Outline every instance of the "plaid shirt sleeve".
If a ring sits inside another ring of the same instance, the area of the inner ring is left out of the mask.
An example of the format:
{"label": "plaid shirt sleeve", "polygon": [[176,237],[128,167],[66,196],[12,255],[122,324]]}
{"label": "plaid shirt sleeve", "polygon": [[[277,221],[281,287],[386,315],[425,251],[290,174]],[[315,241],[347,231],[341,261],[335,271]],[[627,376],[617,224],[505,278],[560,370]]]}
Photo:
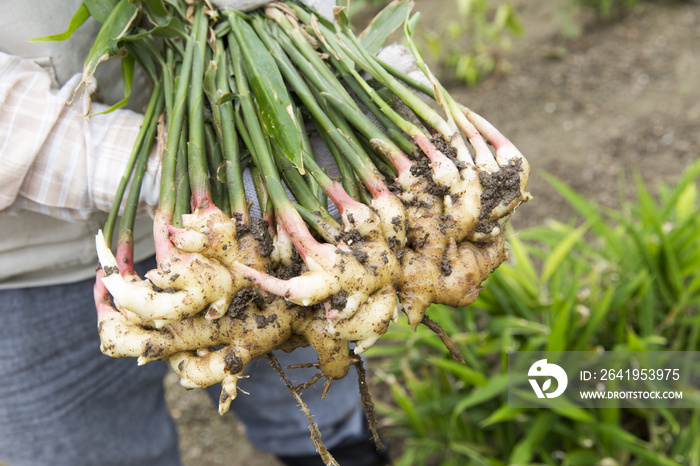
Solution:
{"label": "plaid shirt sleeve", "polygon": [[[109,211],[121,177],[131,153],[143,116],[125,109],[102,115],[85,116],[68,104],[80,79],[77,75],[60,88],[55,86],[50,73],[33,61],[6,54],[0,52],[0,211],[7,209],[16,210],[26,209],[73,221],[85,219],[97,211]],[[151,173],[141,198],[157,199],[157,178],[154,174],[156,163],[149,163]],[[107,108],[93,103],[91,111],[96,113]],[[141,213],[149,208],[142,205]]]}

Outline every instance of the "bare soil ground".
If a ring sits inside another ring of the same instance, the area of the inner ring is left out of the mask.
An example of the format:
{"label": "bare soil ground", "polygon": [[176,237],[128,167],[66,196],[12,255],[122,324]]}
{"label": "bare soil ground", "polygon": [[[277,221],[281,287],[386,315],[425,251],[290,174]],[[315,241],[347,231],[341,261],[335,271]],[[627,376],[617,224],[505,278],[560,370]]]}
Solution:
{"label": "bare soil ground", "polygon": [[[700,4],[696,2],[643,3],[624,19],[608,24],[589,25],[578,39],[561,38],[562,24],[555,13],[567,0],[540,2],[517,0],[516,5],[526,33],[514,42],[514,50],[508,57],[512,70],[506,75],[491,76],[473,89],[451,84],[450,90],[456,98],[487,118],[517,145],[530,162],[532,169],[530,189],[535,199],[519,209],[513,220],[515,229],[541,224],[547,217],[565,221],[571,217],[571,211],[541,176],[545,171],[563,180],[583,194],[603,205],[614,206],[617,202],[620,176],[624,174],[628,181],[625,194],[633,195],[632,176],[637,171],[651,187],[678,179],[684,167],[698,157],[700,144]],[[204,391],[186,391],[177,384],[177,377],[171,374],[166,381],[168,402],[180,434],[183,463],[189,466],[234,465],[257,466],[279,464],[272,456],[256,451],[246,442],[244,430],[231,415],[220,417]],[[434,27],[448,11],[439,5],[453,5],[453,1],[419,0],[415,8],[423,13],[423,25]]]}

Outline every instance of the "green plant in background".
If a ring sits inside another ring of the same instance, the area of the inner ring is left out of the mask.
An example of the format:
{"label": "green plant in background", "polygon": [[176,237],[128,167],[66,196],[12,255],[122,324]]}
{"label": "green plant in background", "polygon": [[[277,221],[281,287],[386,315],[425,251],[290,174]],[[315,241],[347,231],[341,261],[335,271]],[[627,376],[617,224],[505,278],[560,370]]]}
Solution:
{"label": "green plant in background", "polygon": [[446,75],[471,85],[475,84],[486,75],[494,71],[507,69],[507,62],[502,55],[511,49],[511,36],[522,35],[522,28],[513,5],[507,2],[494,7],[492,3],[486,0],[454,0],[453,7],[444,6],[444,14],[440,16],[440,22],[435,25],[435,29],[425,29],[421,35],[428,50]]}
{"label": "green plant in background", "polygon": [[348,16],[351,17],[365,9],[372,9],[377,11],[384,7],[390,3],[390,1],[384,0],[340,0],[336,2],[339,5],[346,6],[348,9]]}
{"label": "green plant in background", "polygon": [[[695,351],[700,349],[700,208],[697,189],[700,161],[693,164],[674,187],[660,186],[656,198],[637,177],[635,201],[622,201],[620,209],[603,209],[552,177],[547,178],[580,216],[578,223],[553,222],[509,236],[511,259],[490,276],[476,304],[463,310],[434,305],[429,314],[453,337],[467,364],[455,362],[436,337],[424,328],[415,333],[407,326],[398,326],[384,337],[388,343],[370,351],[381,382],[389,387],[394,403],[379,406],[394,435],[405,439],[398,464],[482,465],[525,464],[590,465],[607,458],[607,464],[631,464],[650,465],[700,464],[700,410],[619,408],[615,403],[604,409],[517,409],[507,406],[506,356],[510,351],[579,351],[592,349],[650,351]],[[381,359],[387,354],[405,354],[404,358]]]}
{"label": "green plant in background", "polygon": [[591,10],[595,13],[598,19],[607,20],[620,16],[627,12],[638,3],[638,0],[573,0],[573,2]]}
{"label": "green plant in background", "polygon": [[[445,79],[452,79],[472,85],[481,80],[485,75],[498,70],[506,70],[509,66],[503,55],[511,49],[511,36],[518,36],[522,34],[522,28],[513,4],[506,2],[495,6],[487,0],[452,0],[440,2],[440,14],[436,15],[437,21],[431,28],[420,27],[416,36],[440,69]],[[389,0],[351,0],[347,5],[351,16],[357,15],[364,9],[370,9],[389,4]]]}
{"label": "green plant in background", "polygon": [[604,22],[616,20],[622,18],[634,8],[639,2],[639,0],[568,0],[556,8],[556,13],[557,19],[561,25],[561,30],[563,35],[570,38],[582,36],[585,19],[591,16],[598,22]]}

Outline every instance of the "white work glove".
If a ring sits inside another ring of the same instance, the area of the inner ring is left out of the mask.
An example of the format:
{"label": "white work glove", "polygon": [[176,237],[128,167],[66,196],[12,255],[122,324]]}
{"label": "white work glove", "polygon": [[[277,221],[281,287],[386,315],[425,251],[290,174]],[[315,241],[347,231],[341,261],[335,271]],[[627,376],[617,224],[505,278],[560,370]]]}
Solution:
{"label": "white work glove", "polygon": [[431,85],[430,81],[421,70],[417,66],[415,58],[410,50],[404,45],[397,43],[393,43],[381,49],[377,54],[378,58],[394,68],[423,83],[429,86]]}
{"label": "white work glove", "polygon": [[[249,11],[260,7],[272,1],[270,0],[212,0],[212,2],[218,9],[226,9],[228,8],[240,11]],[[307,5],[312,8],[327,19],[333,19],[333,8],[336,4],[335,0],[301,0]]]}
{"label": "white work glove", "polygon": [[162,162],[162,152],[154,143],[154,148],[151,152],[143,178],[139,199],[139,211],[145,210],[152,218],[154,215],[159,203],[160,193],[160,186]]}

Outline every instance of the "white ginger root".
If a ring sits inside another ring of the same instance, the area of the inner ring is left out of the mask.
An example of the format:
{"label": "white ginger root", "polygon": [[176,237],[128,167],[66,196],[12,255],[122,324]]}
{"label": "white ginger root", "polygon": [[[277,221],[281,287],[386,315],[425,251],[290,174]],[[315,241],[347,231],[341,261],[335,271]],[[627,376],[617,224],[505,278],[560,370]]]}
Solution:
{"label": "white ginger root", "polygon": [[[110,356],[117,357],[131,356],[138,357],[140,365],[155,360],[164,359],[175,353],[231,344],[248,348],[257,348],[259,338],[276,347],[284,343],[284,339],[290,335],[291,319],[281,303],[272,303],[261,308],[256,305],[255,292],[249,288],[250,293],[242,292],[243,296],[231,304],[232,310],[214,323],[202,316],[197,316],[166,325],[160,329],[154,330],[132,325],[120,318],[118,313],[100,321],[99,328],[102,346],[109,349]],[[265,328],[269,325],[274,324],[275,329],[270,329],[260,334],[260,330]]]}
{"label": "white ginger root", "polygon": [[273,249],[270,258],[274,264],[280,264],[284,266],[290,266],[293,261],[292,257],[293,257],[294,246],[291,239],[279,222],[276,225],[276,234],[273,243]]}
{"label": "white ginger root", "polygon": [[193,213],[182,215],[182,221],[184,228],[179,228],[169,225],[168,230],[173,244],[179,249],[186,252],[199,253],[211,258],[215,258],[228,267],[239,258],[239,250],[236,238],[236,223],[214,205],[207,202],[206,206],[199,206]]}
{"label": "white ginger root", "polygon": [[333,301],[327,314],[328,318],[348,319],[368,300],[370,296],[387,286],[393,286],[398,283],[401,275],[400,263],[388,242],[385,238],[380,217],[373,210],[362,204],[356,203],[350,208],[346,207],[343,211],[344,236],[338,248],[350,253],[365,268],[360,276],[348,274],[348,278],[342,283],[342,291],[348,295],[344,307],[333,307]]}
{"label": "white ginger root", "polygon": [[[257,269],[264,270],[270,263],[270,257],[273,252],[273,243],[267,222],[260,220],[254,220],[247,224],[237,223],[214,205],[208,204],[198,208],[191,214],[182,215],[184,229],[168,226],[171,239],[177,248],[187,252],[199,253],[217,260],[231,270],[235,262],[240,262]],[[247,284],[243,283],[238,289]]]}
{"label": "white ginger root", "polygon": [[395,288],[391,286],[386,286],[373,294],[359,309],[351,318],[342,320],[328,320],[328,331],[339,338],[355,343],[354,353],[359,354],[371,347],[388,329],[390,322],[398,322],[398,302]]}
{"label": "white ginger root", "polygon": [[441,274],[440,267],[447,244],[447,238],[445,234],[445,223],[442,219],[443,206],[440,197],[430,193],[427,188],[428,182],[425,178],[417,188],[407,209],[409,221],[409,243],[401,259],[401,266],[402,274],[399,285],[399,295],[404,311],[409,317],[409,322],[413,325],[417,317],[421,319],[434,296],[432,290],[435,286],[436,277]]}
{"label": "white ginger root", "polygon": [[96,280],[93,289],[97,314],[98,332],[100,336],[102,353],[112,357],[136,357],[140,355],[141,342],[148,332],[139,327],[122,313],[112,306],[109,293],[102,281],[105,275],[104,269],[99,269],[96,275]]}
{"label": "white ginger root", "polygon": [[429,305],[433,303],[443,304],[456,307],[467,306],[475,301],[481,288],[481,284],[507,257],[503,235],[500,235],[487,246],[481,246],[465,241],[457,245],[454,239],[449,239],[447,247],[441,260],[435,262],[435,258],[413,255],[410,251],[404,258],[404,278],[400,288],[400,298],[411,326],[415,329],[421,322]]}
{"label": "white ginger root", "polygon": [[157,327],[194,315],[208,308],[217,317],[224,314],[233,295],[233,283],[230,273],[220,264],[200,255],[180,253],[174,253],[168,262],[159,264],[159,268],[148,272],[146,276],[156,287],[144,286],[121,276],[115,258],[106,243],[103,235],[100,230],[96,237],[96,244],[99,260],[105,275],[102,281],[113,297],[117,308],[133,312],[146,321],[153,321]]}
{"label": "white ginger root", "polygon": [[200,387],[204,388],[222,382],[222,393],[219,406],[220,414],[226,412],[231,400],[237,396],[237,383],[248,364],[259,357],[283,346],[292,335],[293,313],[288,311],[283,300],[277,299],[271,301],[262,309],[252,305],[248,311],[225,322],[218,341],[210,342],[198,335],[192,336],[200,340],[200,349],[218,345],[225,341],[228,345],[220,349],[212,350],[185,351],[173,354],[169,358],[170,365],[180,376],[182,385],[189,388]]}
{"label": "white ginger root", "polygon": [[[452,102],[450,106],[455,124],[462,130],[474,149],[474,163],[466,163],[460,172],[462,183],[451,190],[451,196],[445,198],[445,215],[450,216],[454,223],[454,229],[447,235],[459,242],[465,239],[474,242],[489,242],[502,233],[502,228],[515,210],[523,202],[527,201],[532,197],[526,191],[530,170],[529,164],[517,148],[490,123],[479,115],[464,107]],[[461,138],[450,142],[452,153],[455,158],[464,142]],[[487,141],[492,144],[495,150],[494,155],[488,146]]]}
{"label": "white ginger root", "polygon": [[280,296],[293,303],[303,306],[318,304],[328,297],[341,291],[340,285],[335,277],[327,273],[326,269],[315,261],[307,258],[306,263],[308,271],[299,276],[288,279],[280,279],[268,274],[259,271],[240,263],[234,265],[235,269],[253,283],[268,292]]}
{"label": "white ginger root", "polygon": [[[355,361],[350,352],[348,341],[337,337],[329,331],[326,319],[322,316],[317,315],[311,309],[299,309],[299,317],[295,320],[293,325],[295,334],[300,335],[316,350],[319,359],[318,364],[321,371],[325,377],[336,380],[341,379],[346,376],[350,367]],[[311,315],[304,316],[303,312],[307,312]]]}
{"label": "white ginger root", "polygon": [[128,321],[123,314],[115,309],[114,312],[108,314],[103,317],[98,319],[98,333],[100,337],[101,345],[100,349],[102,353],[113,358],[130,357],[140,357],[143,350],[144,342],[153,338],[153,334],[159,332],[158,330],[149,330]]}
{"label": "white ginger root", "polygon": [[205,388],[218,383],[222,383],[222,391],[219,402],[219,413],[223,414],[228,411],[231,401],[236,398],[238,391],[238,382],[242,377],[242,372],[246,365],[238,365],[241,360],[252,360],[249,355],[233,346],[227,346],[218,350],[209,352],[181,352],[170,357],[169,362],[172,368],[181,377],[180,384],[187,389],[199,388]]}
{"label": "white ginger root", "polygon": [[494,202],[487,212],[482,212],[482,220],[495,221],[509,217],[521,203],[530,200],[531,196],[526,190],[529,179],[530,171],[529,163],[515,145],[502,134],[487,120],[480,115],[463,106],[459,106],[461,111],[468,121],[495,149],[495,164],[484,165],[479,169],[484,174],[490,174],[489,178],[484,180],[482,174],[482,184],[487,185],[497,183],[503,186],[498,202]]}

